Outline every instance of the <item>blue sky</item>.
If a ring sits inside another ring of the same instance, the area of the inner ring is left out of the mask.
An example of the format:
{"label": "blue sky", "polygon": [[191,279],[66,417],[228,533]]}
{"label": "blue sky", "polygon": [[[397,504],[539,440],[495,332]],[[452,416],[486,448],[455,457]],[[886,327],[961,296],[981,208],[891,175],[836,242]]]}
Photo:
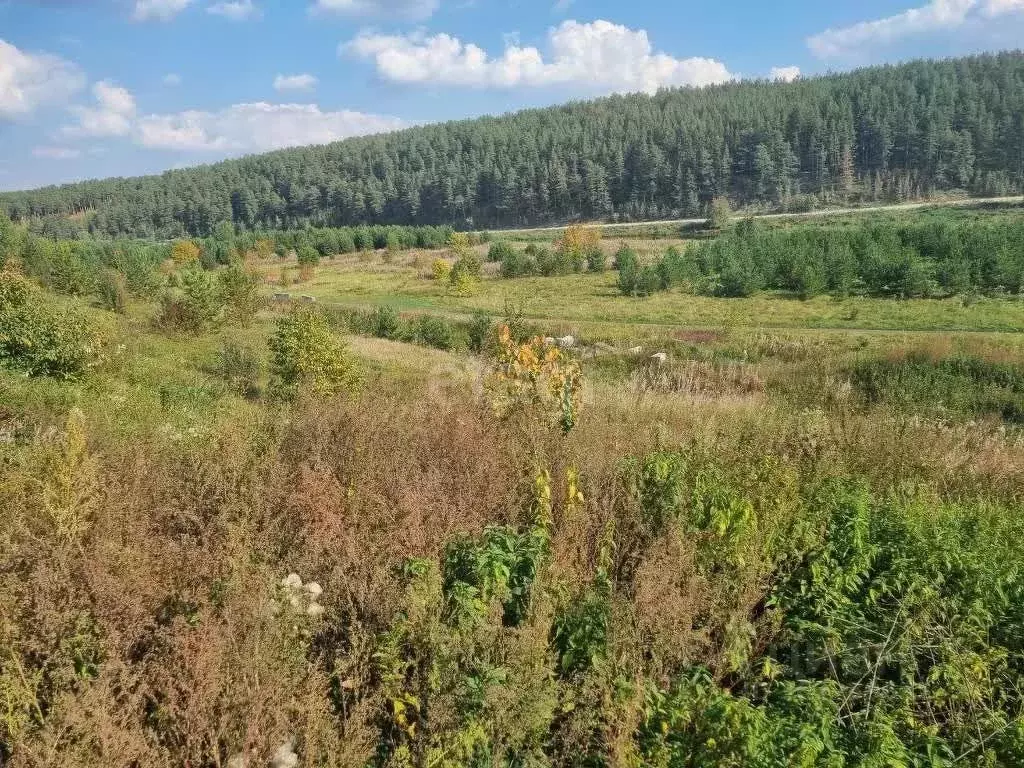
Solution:
{"label": "blue sky", "polygon": [[148,173],[286,146],[316,143],[413,124],[494,113],[617,92],[649,91],[665,86],[710,84],[734,78],[789,78],[883,62],[1021,47],[1024,36],[1024,0],[862,0],[855,2],[720,0],[716,2],[575,0],[23,0],[0,0],[0,189],[18,189],[85,178]]}

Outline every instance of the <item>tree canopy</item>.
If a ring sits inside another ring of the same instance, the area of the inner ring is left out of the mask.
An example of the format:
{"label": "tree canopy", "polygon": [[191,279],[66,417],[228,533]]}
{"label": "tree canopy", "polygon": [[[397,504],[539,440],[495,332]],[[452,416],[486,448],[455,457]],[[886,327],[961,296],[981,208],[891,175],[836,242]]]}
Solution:
{"label": "tree canopy", "polygon": [[39,229],[88,230],[99,236],[209,236],[226,220],[243,229],[372,224],[448,224],[461,228],[527,225],[587,219],[625,220],[706,215],[714,198],[728,198],[735,204],[793,208],[841,200],[901,200],[950,189],[990,195],[1019,192],[1024,184],[1024,53],[1016,52],[864,69],[791,82],[746,81],[713,87],[664,90],[654,95],[622,95],[506,115],[431,125],[325,145],[285,150],[147,177],[107,179],[0,195],[0,210],[15,220],[32,220]]}

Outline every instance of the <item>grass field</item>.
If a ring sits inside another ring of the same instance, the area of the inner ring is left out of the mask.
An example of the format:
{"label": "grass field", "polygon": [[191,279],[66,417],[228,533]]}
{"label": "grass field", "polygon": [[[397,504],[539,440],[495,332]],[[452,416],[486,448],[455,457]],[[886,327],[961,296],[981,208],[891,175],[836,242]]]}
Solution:
{"label": "grass field", "polygon": [[[485,278],[472,296],[461,296],[425,277],[423,264],[426,254],[407,256],[387,265],[377,256],[370,262],[352,257],[324,263],[311,281],[294,288],[293,293],[313,295],[323,302],[345,305],[387,304],[403,311],[431,311],[463,315],[478,309],[500,315],[509,303],[523,310],[526,316],[550,325],[552,331],[571,327],[600,339],[627,339],[632,333],[647,337],[674,328],[754,328],[1017,332],[1024,328],[1024,301],[994,299],[894,300],[859,296],[840,300],[820,296],[806,302],[786,296],[770,295],[725,300],[673,292],[661,293],[645,298],[624,299],[616,287],[616,272],[503,280]],[[267,270],[272,278],[276,268]]]}

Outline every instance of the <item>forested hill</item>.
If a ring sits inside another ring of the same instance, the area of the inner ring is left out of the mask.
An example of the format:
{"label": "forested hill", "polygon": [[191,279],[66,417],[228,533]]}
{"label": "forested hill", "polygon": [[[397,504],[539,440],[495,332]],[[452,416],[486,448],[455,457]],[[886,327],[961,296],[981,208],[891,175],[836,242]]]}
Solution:
{"label": "forested hill", "polygon": [[[0,205],[13,219],[34,218],[36,227],[88,226],[96,235],[206,235],[228,218],[244,228],[389,222],[484,227],[527,225],[574,219],[638,219],[701,215],[710,199],[725,194],[735,204],[806,205],[818,200],[905,199],[954,188],[986,195],[1020,192],[1024,183],[1024,53],[1013,53],[873,68],[786,83],[750,81],[709,88],[662,91],[656,95],[617,96],[503,116],[438,124],[320,146],[286,150],[148,177],[96,181],[0,195]],[[51,218],[84,213],[70,222]]]}

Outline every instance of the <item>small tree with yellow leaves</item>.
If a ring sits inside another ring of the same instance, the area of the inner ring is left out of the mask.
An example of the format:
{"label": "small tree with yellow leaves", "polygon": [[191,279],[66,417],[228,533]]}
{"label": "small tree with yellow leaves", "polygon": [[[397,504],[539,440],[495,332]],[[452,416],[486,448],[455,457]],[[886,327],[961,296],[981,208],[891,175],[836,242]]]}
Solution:
{"label": "small tree with yellow leaves", "polygon": [[479,258],[473,253],[468,234],[463,232],[452,232],[448,239],[448,246],[453,255],[457,257],[449,272],[448,279],[453,290],[460,295],[468,295],[474,292],[477,284],[481,278],[482,270],[482,265]]}
{"label": "small tree with yellow leaves", "polygon": [[439,282],[446,282],[449,278],[451,271],[451,265],[445,259],[440,258],[433,260],[431,267],[431,272],[433,279]]}
{"label": "small tree with yellow leaves", "polygon": [[497,355],[486,383],[496,411],[503,418],[521,410],[531,410],[554,418],[564,433],[568,433],[577,423],[582,397],[582,373],[578,362],[567,358],[561,350],[538,337],[521,344],[515,340],[508,326],[503,324],[498,329]]}
{"label": "small tree with yellow leaves", "polygon": [[580,272],[588,261],[596,261],[596,256],[600,254],[600,243],[602,232],[599,227],[590,227],[582,225],[572,225],[567,227],[557,245],[559,257],[567,266],[569,271]]}
{"label": "small tree with yellow leaves", "polygon": [[452,231],[447,240],[447,247],[457,259],[462,258],[469,254],[471,249],[470,239],[468,233]]}
{"label": "small tree with yellow leaves", "polygon": [[201,251],[198,245],[192,240],[178,240],[173,245],[171,251],[171,257],[177,267],[183,267],[198,261],[201,255]]}

